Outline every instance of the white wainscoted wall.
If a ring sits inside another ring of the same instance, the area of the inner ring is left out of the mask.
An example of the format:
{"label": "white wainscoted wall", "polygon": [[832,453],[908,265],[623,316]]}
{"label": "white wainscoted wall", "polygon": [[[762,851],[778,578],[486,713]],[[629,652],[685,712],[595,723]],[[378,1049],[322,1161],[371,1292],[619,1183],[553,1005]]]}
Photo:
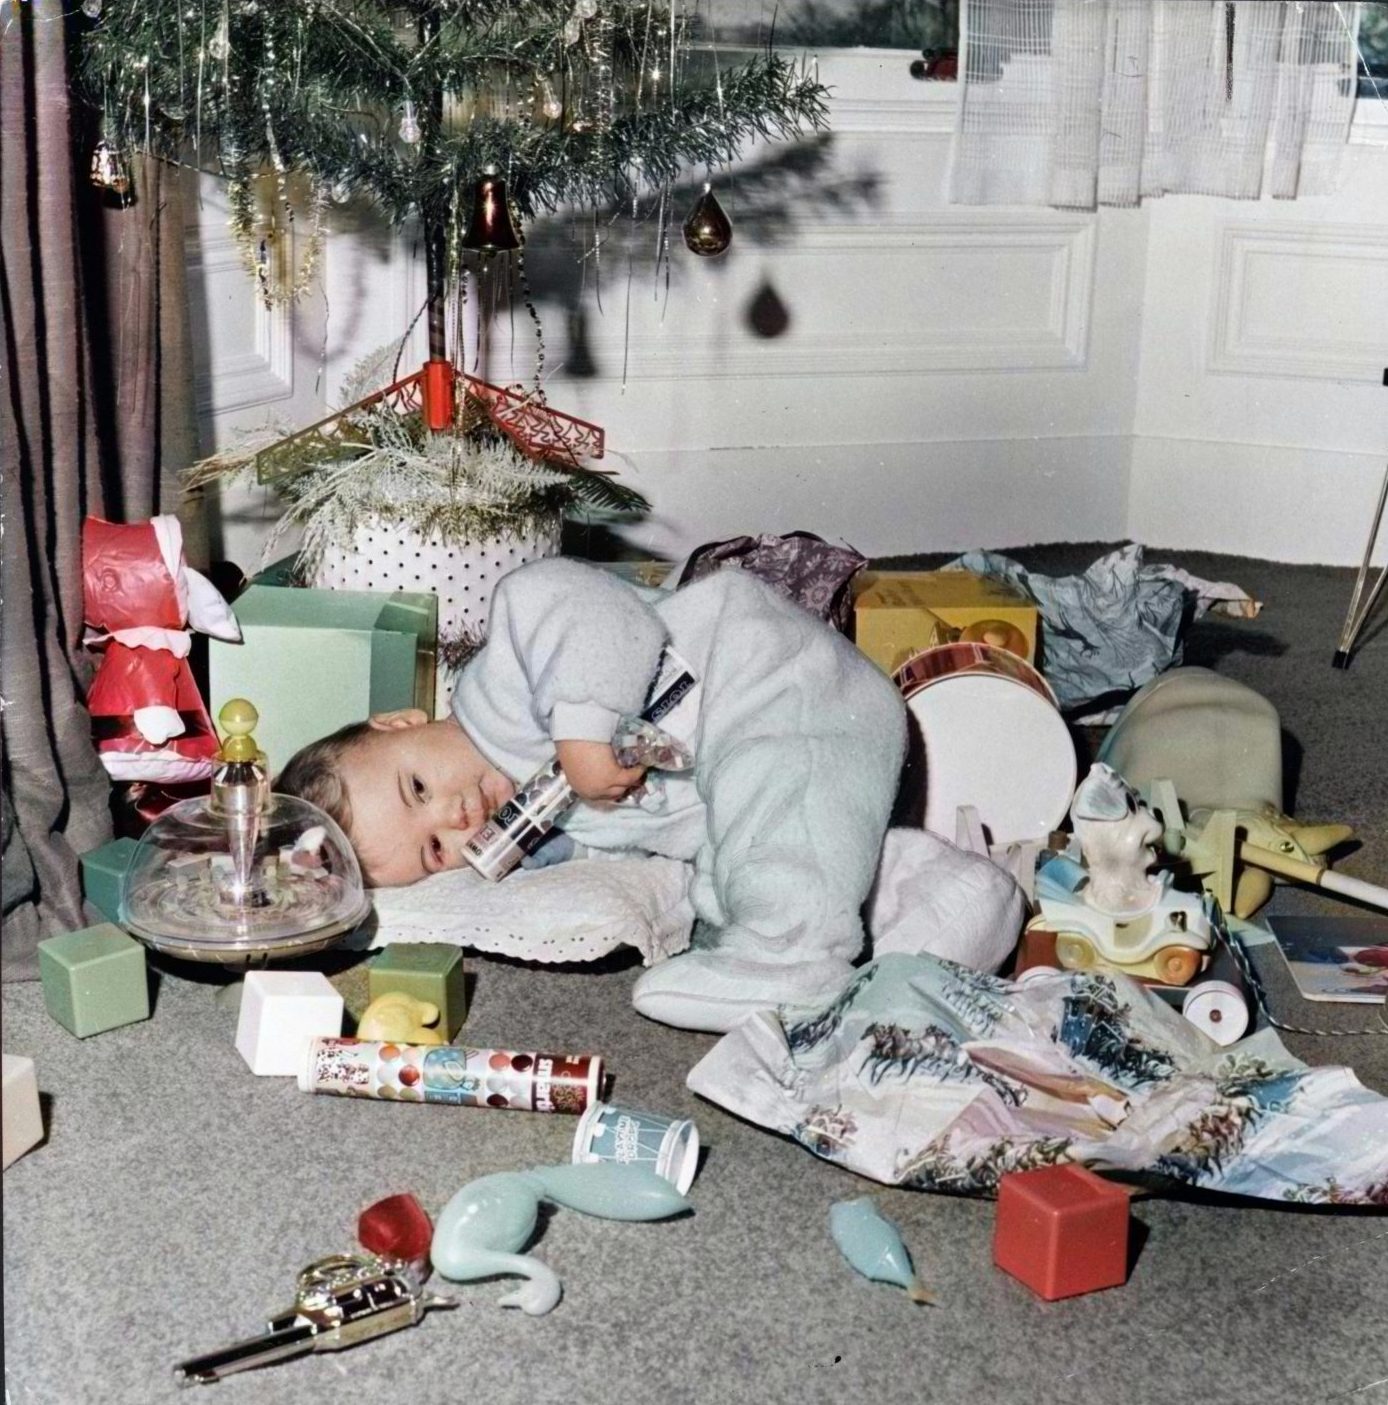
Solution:
{"label": "white wainscoted wall", "polygon": [[[595,257],[592,219],[538,221],[529,231],[528,272],[545,331],[549,402],[607,427],[610,463],[655,503],[652,520],[627,532],[635,544],[668,554],[739,532],[810,529],[874,555],[1128,537],[1161,547],[1214,549],[1294,561],[1358,562],[1388,450],[1388,119],[1363,100],[1338,195],[1312,200],[1251,202],[1175,196],[1101,213],[949,206],[944,196],[956,87],[911,80],[905,51],[854,50],[820,55],[820,76],[834,88],[829,139],[797,148],[754,147],[735,181],[716,186],[736,228],[727,256],[702,262],[684,250],[677,228],[698,187],[680,195],[667,284],[653,269],[656,222],[615,219]],[[207,360],[202,386],[208,445],[273,419],[291,427],[325,412],[359,356],[400,337],[424,299],[423,254],[416,242],[343,212],[326,247],[321,290],[291,310],[260,306],[209,190],[192,259]],[[503,383],[530,377],[536,338],[524,307],[499,305],[480,369]],[[225,554],[250,567],[276,511],[263,488],[226,495],[220,524]],[[419,327],[402,364],[423,360]]]}

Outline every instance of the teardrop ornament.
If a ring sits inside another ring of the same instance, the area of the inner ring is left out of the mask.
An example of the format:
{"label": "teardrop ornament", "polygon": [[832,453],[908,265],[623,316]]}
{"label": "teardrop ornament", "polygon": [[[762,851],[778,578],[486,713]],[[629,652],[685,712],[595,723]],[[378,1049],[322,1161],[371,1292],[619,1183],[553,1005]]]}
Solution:
{"label": "teardrop ornament", "polygon": [[711,184],[706,183],[702,194],[683,225],[683,235],[686,246],[699,257],[716,257],[727,251],[732,239],[732,224],[712,190]]}

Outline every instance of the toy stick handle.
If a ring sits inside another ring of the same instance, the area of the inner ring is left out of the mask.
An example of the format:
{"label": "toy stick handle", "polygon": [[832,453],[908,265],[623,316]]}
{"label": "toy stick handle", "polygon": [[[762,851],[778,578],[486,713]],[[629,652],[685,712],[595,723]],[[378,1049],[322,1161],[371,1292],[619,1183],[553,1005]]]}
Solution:
{"label": "toy stick handle", "polygon": [[1338,895],[1354,899],[1388,912],[1388,888],[1334,872],[1327,865],[1312,863],[1282,855],[1270,849],[1244,841],[1239,845],[1239,857],[1245,862],[1291,880],[1322,888]]}
{"label": "toy stick handle", "polygon": [[1388,887],[1374,884],[1326,869],[1319,882],[1319,886],[1339,895],[1354,899],[1384,911],[1388,911]]}

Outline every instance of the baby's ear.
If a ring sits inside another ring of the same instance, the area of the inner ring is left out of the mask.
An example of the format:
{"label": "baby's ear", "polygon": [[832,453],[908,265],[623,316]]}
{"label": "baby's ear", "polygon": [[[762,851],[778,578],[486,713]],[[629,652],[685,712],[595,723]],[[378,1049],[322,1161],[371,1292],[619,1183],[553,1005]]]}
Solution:
{"label": "baby's ear", "polygon": [[410,708],[374,714],[370,717],[368,725],[375,730],[386,731],[407,729],[425,725],[429,719],[422,709]]}

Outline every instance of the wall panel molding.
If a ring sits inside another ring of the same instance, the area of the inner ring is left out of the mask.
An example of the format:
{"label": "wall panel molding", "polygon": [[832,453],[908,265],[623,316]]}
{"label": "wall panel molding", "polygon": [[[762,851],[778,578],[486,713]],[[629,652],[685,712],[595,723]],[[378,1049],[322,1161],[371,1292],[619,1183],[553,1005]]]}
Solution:
{"label": "wall panel molding", "polygon": [[[1222,374],[1275,376],[1379,383],[1388,357],[1388,229],[1380,225],[1228,224],[1222,232],[1216,270],[1216,289],[1208,370]],[[1301,294],[1296,304],[1286,300],[1293,288]]]}
{"label": "wall panel molding", "polygon": [[[599,332],[591,339],[594,358],[601,367],[628,367],[627,379],[850,376],[1084,369],[1087,362],[1096,237],[1092,216],[946,216],[884,220],[870,224],[803,224],[794,244],[775,252],[789,289],[855,279],[862,299],[849,317],[833,305],[810,306],[808,315],[785,339],[761,340],[743,333],[726,345],[683,329],[632,330],[627,343],[622,332]],[[966,272],[994,260],[1001,276],[971,281],[986,292],[967,304],[946,304],[945,293],[967,282]],[[930,309],[930,289],[939,289],[939,316],[912,312],[912,300],[901,293],[908,283],[927,295],[914,301]]]}
{"label": "wall panel molding", "polygon": [[[207,340],[213,349],[210,358],[201,357],[195,384],[199,413],[219,415],[288,399],[294,395],[294,305],[285,302],[267,307],[246,272],[237,240],[230,235],[191,228],[186,239],[186,257],[191,299],[207,330]],[[217,348],[211,329],[214,323],[225,331],[229,321],[219,316],[220,304],[229,299],[243,300],[253,308],[248,338],[239,346]],[[294,266],[298,253],[293,237],[284,255],[289,266]]]}

